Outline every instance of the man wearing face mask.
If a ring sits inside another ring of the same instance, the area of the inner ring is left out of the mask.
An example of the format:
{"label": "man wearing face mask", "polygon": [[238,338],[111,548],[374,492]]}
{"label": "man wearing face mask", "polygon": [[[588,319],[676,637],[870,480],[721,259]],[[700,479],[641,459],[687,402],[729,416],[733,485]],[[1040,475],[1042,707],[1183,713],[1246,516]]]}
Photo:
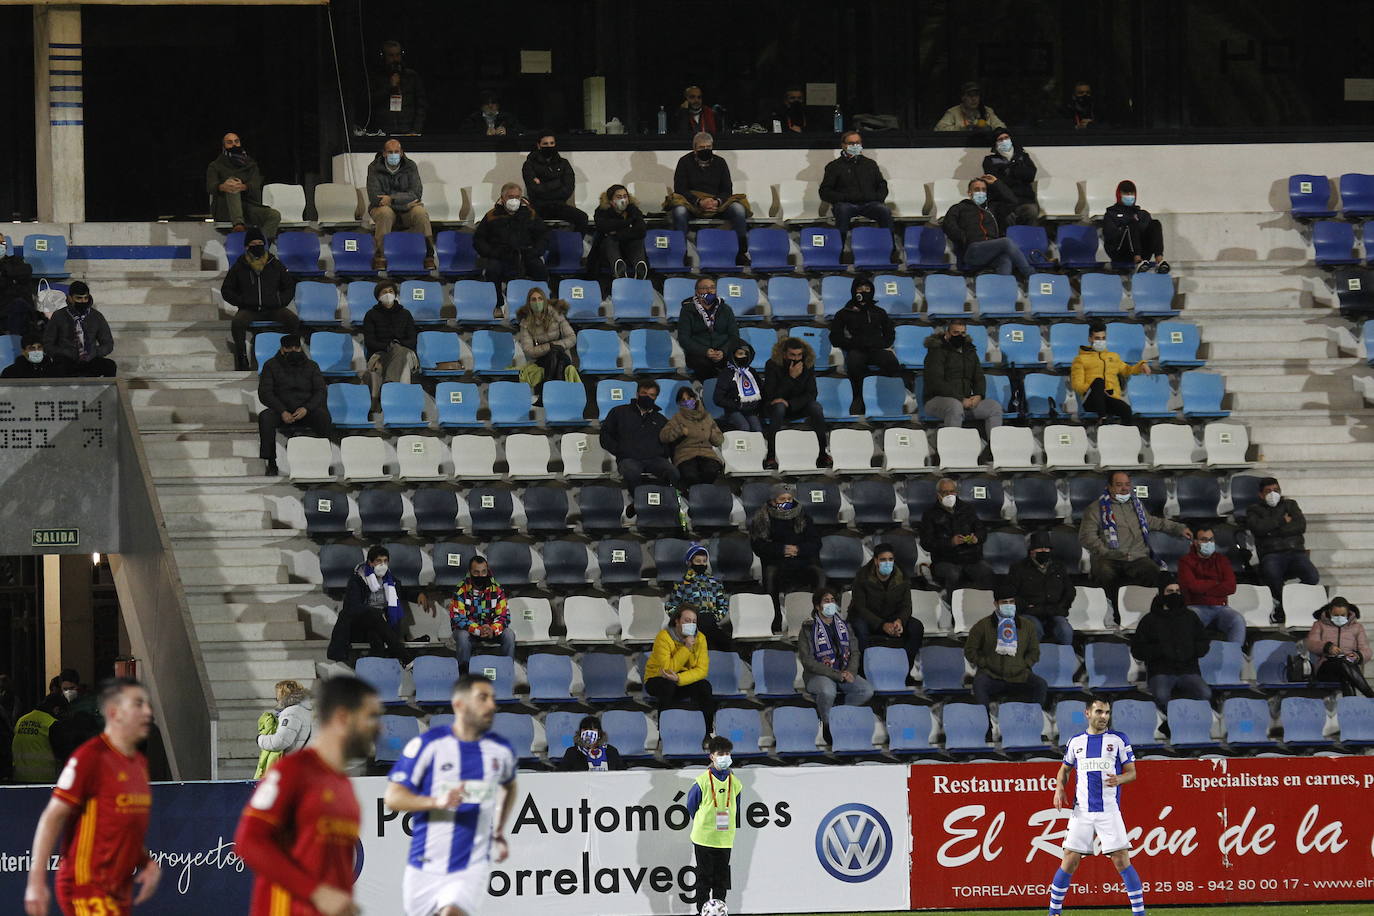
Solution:
{"label": "man wearing face mask", "polygon": [[752,549],[761,560],[763,590],[773,598],[776,622],[781,620],[781,596],[786,586],[803,584],[812,589],[824,587],[825,573],[820,564],[821,536],[789,485],[781,484],[774,488],[770,499],[754,513],[748,524]]}
{"label": "man wearing face mask", "polygon": [[872,560],[858,571],[852,583],[848,619],[856,634],[863,650],[873,646],[889,646],[903,648],[908,658],[908,672],[918,656],[924,637],[924,626],[912,613],[911,582],[897,566],[895,551],[890,544],[882,543],[875,546]]}
{"label": "man wearing face mask", "polygon": [[473,240],[476,253],[484,259],[484,276],[488,281],[499,282],[514,279],[546,280],[549,272],[542,258],[547,246],[548,227],[525,198],[520,183],[509,182],[502,186],[499,199],[478,224]]}
{"label": "man wearing face mask", "polygon": [[251,226],[259,227],[268,239],[275,239],[281,218],[279,211],[263,205],[261,198],[263,183],[259,166],[243,147],[241,139],[234,131],[223,135],[221,152],[206,168],[206,193],[210,195],[213,218],[218,222],[230,222],[234,232],[242,231]]}
{"label": "man wearing face mask", "polygon": [[1245,524],[1254,537],[1264,584],[1270,589],[1274,603],[1274,622],[1280,624],[1284,621],[1282,592],[1286,579],[1297,578],[1302,584],[1315,585],[1321,581],[1318,571],[1311,561],[1305,542],[1306,519],[1296,500],[1283,496],[1277,478],[1265,477],[1259,481],[1260,503],[1250,506],[1246,513]]}
{"label": "man wearing face mask", "polygon": [[399,41],[387,40],[381,46],[381,68],[370,73],[370,126],[379,132],[389,135],[418,135],[423,133],[427,111],[427,97],[423,80],[416,71],[404,65],[404,52]]}
{"label": "man wearing face mask", "polygon": [[718,127],[715,110],[704,105],[702,88],[694,85],[685,88],[683,101],[678,107],[675,113],[671,133],[678,135],[694,135],[702,132],[713,134],[717,133]]}
{"label": "man wearing face mask", "polygon": [[976,347],[967,335],[967,325],[964,319],[955,318],[949,320],[943,332],[934,333],[927,338],[924,371],[925,412],[940,418],[942,427],[962,427],[967,416],[983,422],[988,434],[1002,424],[1004,409],[1000,402],[986,398],[986,379]]}
{"label": "man wearing face mask", "polygon": [[527,157],[522,167],[522,176],[531,204],[544,220],[561,220],[569,223],[575,231],[582,233],[587,230],[589,219],[584,212],[569,203],[575,196],[576,179],[572,164],[558,152],[555,135],[549,131],[539,133],[536,147]]}
{"label": "man wearing face mask", "polygon": [[818,448],[817,467],[829,468],[834,464],[827,448],[828,433],[822,406],[819,402],[815,368],[815,353],[803,339],[788,337],[777,342],[764,369],[763,398],[766,424],[763,430],[768,450],[762,466],[775,471],[778,466],[775,445],[778,433],[788,421],[805,419],[817,438]]}
{"label": "man wearing face mask", "polygon": [[54,313],[44,329],[43,349],[55,363],[55,375],[62,377],[115,377],[118,366],[107,357],[113,350],[113,339],[108,323],[102,314],[93,307],[93,298],[87,283],[78,280],[71,283],[66,297],[67,305]]}
{"label": "man wearing face mask", "polygon": [[997,209],[1015,209],[1016,199],[1003,182],[992,176],[987,175],[969,181],[968,198],[950,207],[941,223],[942,229],[950,240],[964,269],[982,272],[985,268],[1002,275],[1015,274],[1024,280],[1030,276],[1031,268],[1021,249],[1005,235],[1005,226],[997,215]]}
{"label": "man wearing face mask", "polygon": [[1071,121],[1074,129],[1080,130],[1104,126],[1097,118],[1091,83],[1080,81],[1074,85],[1071,97],[1064,108],[1064,112]]}
{"label": "man wearing face mask", "polygon": [[1128,472],[1117,471],[1110,474],[1105,488],[1096,506],[1089,505],[1083,513],[1079,531],[1079,542],[1090,553],[1092,584],[1105,589],[1109,602],[1115,603],[1119,588],[1126,585],[1155,587],[1160,577],[1160,565],[1149,542],[1149,532],[1158,530],[1175,537],[1193,538],[1193,532],[1183,524],[1148,514],[1141,500],[1136,496]]}
{"label": "man wearing face mask", "polygon": [[1164,574],[1161,585],[1149,611],[1138,622],[1130,642],[1131,654],[1145,665],[1148,691],[1161,711],[1166,711],[1171,698],[1211,701],[1212,691],[1200,673],[1199,660],[1208,653],[1209,643],[1202,622],[1188,609],[1179,585],[1171,575]]}
{"label": "man wearing face mask", "polygon": [[374,405],[378,403],[382,384],[386,382],[410,383],[412,372],[418,371],[419,362],[416,354],[418,331],[412,315],[399,301],[399,285],[393,280],[382,280],[374,286],[375,305],[365,314],[363,322],[363,336],[367,367],[364,374],[371,390]]}
{"label": "man wearing face mask", "polygon": [[750,212],[747,197],[734,193],[729,166],[724,159],[714,153],[714,141],[711,133],[703,131],[693,136],[692,151],[679,160],[674,173],[673,192],[663,203],[673,229],[685,233],[689,226],[689,219],[723,219],[738,236],[741,264],[747,248],[747,222]]}
{"label": "man wearing face mask", "polygon": [[826,164],[818,193],[821,200],[831,205],[836,227],[842,236],[846,238],[851,220],[857,216],[873,220],[882,228],[890,228],[892,224],[891,209],[885,202],[888,192],[887,182],[875,160],[864,154],[862,135],[857,131],[847,131],[841,137],[840,155]]}
{"label": "man wearing face mask", "polygon": [[475,643],[480,643],[479,652],[514,657],[515,651],[515,634],[511,627],[507,593],[494,578],[486,558],[476,554],[469,562],[469,574],[456,589],[448,607],[455,646],[455,652],[460,669],[466,671]]}
{"label": "man wearing face mask", "polygon": [[0,373],[0,378],[11,379],[56,377],[55,362],[46,355],[41,337],[35,336],[25,336],[22,341],[22,348],[14,362]]}
{"label": "man wearing face mask", "polygon": [[876,303],[873,278],[859,274],[852,282],[850,299],[831,321],[831,340],[844,354],[846,374],[850,381],[856,414],[862,415],[863,383],[873,367],[880,376],[901,377],[901,366],[891,349],[895,339],[895,331],[890,315]]}
{"label": "man wearing face mask", "polygon": [[829,713],[839,695],[843,694],[844,705],[861,706],[873,698],[874,688],[859,672],[864,645],[840,613],[837,593],[833,589],[820,588],[813,595],[813,613],[802,625],[797,640],[798,655],[807,691],[813,698],[820,721],[827,726]]}
{"label": "man wearing face mask", "polygon": [[807,115],[804,90],[801,86],[791,86],[785,90],[781,108],[773,114],[773,118],[778,124],[783,134],[802,134],[807,133]]}
{"label": "man wearing face mask", "polygon": [[677,333],[678,341],[683,350],[687,366],[697,380],[702,382],[717,377],[725,366],[728,348],[739,338],[738,322],[732,308],[717,296],[716,280],[709,277],[700,277],[695,284],[695,296],[682,300]]}
{"label": "man wearing face mask", "polygon": [[939,479],[936,486],[937,503],[926,510],[919,522],[920,544],[931,556],[930,572],[937,584],[950,596],[957,589],[966,587],[990,589],[994,574],[990,566],[983,561],[983,545],[987,537],[987,526],[978,516],[972,504],[958,498],[958,483],[948,477]]}
{"label": "man wearing face mask", "polygon": [[299,318],[289,307],[294,295],[296,281],[281,261],[269,251],[264,234],[255,228],[246,232],[244,252],[229,269],[221,286],[221,297],[237,310],[231,322],[231,334],[236,371],[247,371],[251,368],[246,347],[246,333],[254,322],[272,321],[285,328],[287,333],[298,334],[300,329]]}
{"label": "man wearing face mask", "polygon": [[1005,124],[990,107],[982,103],[980,85],[976,82],[971,81],[962,84],[960,103],[948,109],[934,127],[935,131],[956,131],[960,130],[975,131],[1004,128]]}
{"label": "man wearing face mask", "polygon": [[517,136],[527,132],[525,127],[518,120],[515,114],[503,109],[498,94],[488,91],[481,95],[479,108],[467,117],[462,126],[464,132],[482,134],[489,137]]}
{"label": "man wearing face mask", "polygon": [[732,625],[728,618],[729,610],[729,599],[722,581],[709,573],[709,554],[706,547],[693,543],[687,550],[685,558],[686,571],[682,580],[676,583],[664,600],[665,606],[670,609],[690,604],[698,610],[698,628],[714,650],[733,651]]}
{"label": "man wearing face mask", "polygon": [[1170,272],[1170,265],[1163,258],[1163,237],[1161,224],[1138,204],[1137,188],[1133,181],[1123,179],[1116,188],[1116,203],[1105,211],[1102,224],[1104,248],[1114,265],[1128,265],[1137,273],[1154,272],[1165,274]]}
{"label": "man wearing face mask", "polygon": [[[602,448],[616,459],[618,470],[632,495],[647,474],[675,487],[680,478],[678,469],[669,459],[669,448],[660,440],[667,421],[656,402],[660,389],[657,381],[645,378],[638,383],[634,401],[611,409],[603,422],[599,436]],[[632,501],[628,513],[634,514]]]}
{"label": "man wearing face mask", "polygon": [[1019,614],[1016,593],[1009,583],[1000,577],[994,588],[995,613],[974,622],[964,644],[964,657],[975,669],[972,685],[974,700],[987,708],[993,701],[1011,701],[1030,702],[1044,706],[1048,695],[1048,684],[1032,670],[1040,656],[1040,643],[1035,625],[1026,617]]}
{"label": "man wearing face mask", "polygon": [[1118,354],[1107,348],[1107,331],[1105,323],[1094,319],[1089,325],[1089,344],[1080,348],[1071,365],[1071,386],[1078,397],[1081,409],[1123,423],[1129,423],[1134,416],[1130,406],[1122,397],[1124,385],[1123,379],[1138,373],[1150,376],[1151,368],[1144,359],[1133,365],[1125,363]]}
{"label": "man wearing face mask", "polygon": [[1016,143],[1009,131],[1004,128],[995,131],[992,147],[982,163],[985,181],[989,178],[1003,184],[1015,199],[1015,204],[999,206],[994,203],[994,211],[1003,225],[1032,225],[1038,220],[1040,213],[1034,185],[1037,168],[1029,153]]}
{"label": "man wearing face mask", "polygon": [[1063,645],[1072,645],[1073,631],[1067,617],[1075,597],[1075,590],[1065,565],[1053,558],[1051,537],[1048,531],[1036,531],[1029,537],[1028,556],[1012,565],[1008,574],[1007,583],[1017,597],[1019,613],[1033,623],[1042,642],[1051,642]]}
{"label": "man wearing face mask", "polygon": [[1178,578],[1185,601],[1206,627],[1212,628],[1221,633],[1224,641],[1240,645],[1245,641],[1246,630],[1244,617],[1226,603],[1236,590],[1236,577],[1230,561],[1224,554],[1218,553],[1213,529],[1202,526],[1194,532],[1192,549],[1178,561]]}
{"label": "man wearing face mask", "polygon": [[406,610],[400,596],[400,585],[391,573],[389,551],[383,545],[373,545],[367,552],[366,561],[358,565],[349,578],[337,620],[332,632],[327,657],[332,661],[350,663],[351,643],[366,640],[369,644],[369,655],[399,658],[404,665],[411,660],[398,631]]}
{"label": "man wearing face mask", "polygon": [[280,473],[276,461],[276,432],[284,427],[291,432],[305,433],[318,437],[327,437],[333,431],[332,420],[327,407],[327,387],[317,364],[305,357],[299,335],[290,334],[283,336],[279,352],[262,364],[257,396],[265,406],[258,416],[261,458],[266,461],[266,476],[276,476]]}
{"label": "man wearing face mask", "polygon": [[366,180],[369,214],[374,222],[374,255],[372,266],[374,270],[385,270],[387,265],[384,247],[386,237],[393,229],[419,233],[425,236],[427,251],[424,267],[428,271],[436,268],[433,231],[429,215],[422,201],[423,184],[418,167],[405,153],[400,142],[390,138],[368,167]]}

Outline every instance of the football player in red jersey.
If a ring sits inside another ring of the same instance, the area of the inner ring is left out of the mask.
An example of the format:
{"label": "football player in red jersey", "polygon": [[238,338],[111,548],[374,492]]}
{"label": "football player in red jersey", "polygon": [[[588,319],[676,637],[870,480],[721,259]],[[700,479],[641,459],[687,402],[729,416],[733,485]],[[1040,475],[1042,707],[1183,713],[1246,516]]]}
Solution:
{"label": "football player in red jersey", "polygon": [[344,676],[321,681],[316,688],[314,732],[308,747],[282,758],[268,771],[241,816],[235,839],[237,853],[256,875],[249,916],[356,916],[359,911],[352,900],[356,848],[360,831],[360,808],[345,769],[350,758],[369,757],[380,729],[381,703],[374,689],[356,677]]}
{"label": "football player in red jersey", "polygon": [[148,736],[153,714],[145,688],[134,680],[118,679],[101,684],[98,702],[107,724],[102,734],[82,744],[67,761],[48,804],[39,821],[32,844],[33,861],[23,902],[26,916],[49,916],[50,898],[46,877],[54,843],[75,816],[75,825],[65,833],[56,882],[59,907],[65,916],[129,916],[132,906],[148,900],[156,890],[161,870],[144,845],[151,806],[147,759],[136,748]]}

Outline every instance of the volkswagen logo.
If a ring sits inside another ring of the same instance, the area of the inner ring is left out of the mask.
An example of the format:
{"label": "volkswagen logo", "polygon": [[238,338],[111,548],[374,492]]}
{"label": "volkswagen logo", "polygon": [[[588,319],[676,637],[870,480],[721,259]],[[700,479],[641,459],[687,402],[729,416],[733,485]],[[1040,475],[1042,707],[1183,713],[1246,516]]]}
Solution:
{"label": "volkswagen logo", "polygon": [[833,877],[841,881],[852,883],[867,881],[881,872],[889,860],[892,852],[893,840],[889,825],[878,811],[868,805],[849,803],[835,808],[822,818],[816,833],[815,846],[818,859],[823,868]]}

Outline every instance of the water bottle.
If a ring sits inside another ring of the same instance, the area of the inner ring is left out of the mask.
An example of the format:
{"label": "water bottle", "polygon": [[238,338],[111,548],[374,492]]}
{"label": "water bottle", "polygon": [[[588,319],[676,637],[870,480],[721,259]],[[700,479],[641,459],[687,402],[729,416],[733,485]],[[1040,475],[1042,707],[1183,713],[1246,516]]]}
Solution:
{"label": "water bottle", "polygon": [[667,132],[667,116],[664,106],[660,106],[657,115],[657,135],[665,135]]}
{"label": "water bottle", "polygon": [[837,104],[834,109],[833,120],[833,129],[834,133],[838,134],[842,132],[844,128],[844,119],[840,108]]}

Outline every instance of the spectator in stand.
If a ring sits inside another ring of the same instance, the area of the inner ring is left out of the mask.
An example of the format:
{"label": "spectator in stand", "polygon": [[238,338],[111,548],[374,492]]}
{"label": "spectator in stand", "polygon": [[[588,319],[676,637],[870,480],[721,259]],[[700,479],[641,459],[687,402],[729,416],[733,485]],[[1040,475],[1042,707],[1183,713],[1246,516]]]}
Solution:
{"label": "spectator in stand", "polygon": [[[616,459],[617,468],[631,494],[647,475],[677,487],[680,476],[678,469],[669,459],[669,450],[660,437],[668,422],[656,402],[660,389],[659,384],[650,377],[638,381],[635,401],[612,409],[603,421],[599,437],[602,448]],[[635,515],[632,500],[627,510],[630,516]]]}
{"label": "spectator in stand", "polygon": [[804,89],[800,86],[795,85],[789,87],[784,91],[781,108],[772,116],[784,134],[804,134],[808,132],[807,115]]}
{"label": "spectator in stand", "polygon": [[950,206],[941,225],[964,269],[976,271],[991,270],[1002,275],[1016,274],[1024,280],[1032,273],[1029,263],[1018,246],[1005,236],[1005,228],[996,215],[996,208],[1015,208],[1017,199],[1003,183],[987,175],[970,181],[968,186],[969,198]]}
{"label": "spectator in stand", "polygon": [[1114,604],[1119,587],[1133,585],[1155,588],[1160,583],[1161,570],[1148,536],[1151,531],[1161,531],[1172,536],[1192,539],[1193,532],[1181,523],[1149,515],[1140,499],[1135,495],[1129,473],[1122,471],[1111,472],[1096,507],[1088,506],[1083,513],[1079,531],[1079,542],[1090,554],[1092,584],[1105,589],[1109,601]]}
{"label": "spectator in stand", "polygon": [[515,633],[511,627],[507,593],[495,579],[485,557],[476,554],[470,559],[468,575],[455,590],[448,607],[457,660],[460,668],[466,670],[470,659],[474,652],[474,643],[480,643],[478,654],[497,654],[513,658],[515,654]]}
{"label": "spectator in stand", "polygon": [[70,284],[66,298],[67,305],[53,313],[44,330],[43,350],[54,361],[55,375],[62,377],[115,377],[117,370],[116,363],[108,358],[114,347],[111,331],[105,318],[93,305],[93,298],[86,282],[78,280]]}
{"label": "spectator in stand", "polygon": [[1314,622],[1306,638],[1306,646],[1312,657],[1313,680],[1339,683],[1343,696],[1353,696],[1358,693],[1366,697],[1374,697],[1374,692],[1364,676],[1363,666],[1370,656],[1370,644],[1358,608],[1341,597],[1333,597],[1330,602],[1313,613]]}
{"label": "spectator in stand", "polygon": [[1105,323],[1095,318],[1089,325],[1089,344],[1080,347],[1071,365],[1071,386],[1078,397],[1081,410],[1094,413],[1105,421],[1128,423],[1134,418],[1131,407],[1122,397],[1124,387],[1123,378],[1136,374],[1150,375],[1152,370],[1144,359],[1133,365],[1128,364],[1115,352],[1107,349],[1107,332]]}
{"label": "spectator in stand", "polygon": [[848,619],[857,636],[862,650],[874,646],[890,646],[904,649],[908,658],[908,672],[918,656],[924,637],[924,625],[912,614],[911,582],[896,565],[895,551],[890,544],[882,543],[875,546],[872,560],[858,571],[852,583]]}
{"label": "spectator in stand", "polygon": [[691,604],[681,604],[668,613],[668,625],[655,638],[644,672],[644,692],[662,709],[694,706],[703,713],[707,735],[712,732],[715,705],[711,686],[708,679],[709,661],[707,638],[698,632],[698,612]]}
{"label": "spectator in stand", "polygon": [[703,276],[696,281],[694,297],[682,300],[677,334],[688,368],[699,382],[717,377],[725,367],[729,346],[740,338],[737,319],[731,307],[716,295],[716,280]]}
{"label": "spectator in stand", "polygon": [[895,339],[895,330],[890,316],[885,309],[876,304],[874,282],[868,275],[857,275],[852,282],[850,299],[831,321],[831,340],[844,354],[845,370],[852,388],[853,412],[862,416],[863,393],[863,381],[869,374],[869,367],[876,368],[878,376],[901,377],[901,366],[891,349]]}
{"label": "spectator in stand", "polygon": [[693,485],[715,483],[724,467],[715,449],[723,443],[723,435],[715,421],[707,412],[699,392],[691,387],[685,386],[678,389],[676,396],[677,411],[666,423],[659,435],[662,442],[672,447],[672,460],[680,475],[678,487],[685,495]]}
{"label": "spectator in stand", "polygon": [[68,702],[60,692],[50,692],[33,710],[22,716],[15,723],[11,745],[14,782],[22,784],[54,784],[58,777],[58,764],[50,740],[50,732],[53,726],[68,710]]}
{"label": "spectator in stand", "polygon": [[761,560],[763,590],[772,597],[778,619],[781,614],[781,596],[786,586],[803,584],[812,589],[824,588],[826,577],[820,562],[821,536],[789,484],[779,484],[773,489],[771,498],[749,519],[748,528],[753,551]]}
{"label": "spectator in stand", "polygon": [[943,332],[932,333],[926,340],[926,353],[924,361],[924,380],[925,412],[940,418],[942,427],[962,428],[966,415],[983,422],[988,433],[1002,424],[1004,409],[1000,402],[986,398],[986,379],[978,351],[967,333],[967,322],[961,318],[950,318]]}
{"label": "spectator in stand", "polygon": [[412,372],[419,370],[417,351],[418,331],[412,315],[400,302],[399,287],[395,280],[387,279],[378,282],[374,287],[375,305],[365,313],[363,321],[363,340],[367,363],[364,375],[371,389],[374,405],[378,403],[382,384],[386,382],[410,383]]}
{"label": "spectator in stand", "polygon": [[978,516],[972,504],[958,498],[958,482],[945,476],[936,483],[937,503],[928,508],[920,519],[919,535],[921,545],[931,556],[930,572],[935,582],[951,597],[954,590],[965,587],[988,589],[992,587],[994,572],[983,560],[983,545],[987,537],[987,526]]}
{"label": "spectator in stand", "polygon": [[369,655],[398,657],[403,665],[411,661],[399,631],[405,613],[400,594],[401,587],[390,571],[389,552],[383,545],[374,545],[368,550],[365,561],[356,567],[349,579],[327,652],[330,661],[349,663],[352,643],[365,640],[369,643]]}
{"label": "spectator in stand", "polygon": [[1152,602],[1151,609],[1139,621],[1130,642],[1131,654],[1145,665],[1148,691],[1161,711],[1166,711],[1171,698],[1211,701],[1212,691],[1201,675],[1199,661],[1209,651],[1209,643],[1202,623],[1197,616],[1188,610],[1178,582],[1166,572],[1162,576],[1159,592]]}
{"label": "spectator in stand", "polygon": [[624,185],[616,184],[610,186],[601,196],[599,205],[594,215],[596,233],[593,247],[595,255],[589,259],[589,267],[594,270],[603,269],[617,278],[633,275],[636,279],[646,279],[649,271],[644,241],[647,233],[646,220],[636,201]]}
{"label": "spectator in stand", "polygon": [[1040,211],[1034,185],[1037,169],[1029,153],[1014,140],[1010,132],[1004,128],[996,131],[989,154],[983,158],[982,166],[985,180],[992,179],[1003,184],[1016,200],[1014,204],[1000,206],[994,202],[993,208],[1003,226],[1018,225],[1032,225],[1039,219]]}
{"label": "spectator in stand", "polygon": [[498,202],[481,219],[474,236],[474,246],[478,255],[485,259],[484,274],[487,280],[498,282],[514,279],[546,280],[549,272],[543,260],[549,232],[547,226],[523,195],[523,189],[518,183],[509,182],[502,186]]}
{"label": "spectator in stand", "polygon": [[1296,578],[1303,584],[1314,585],[1320,582],[1319,573],[1311,561],[1305,542],[1306,519],[1296,500],[1283,497],[1277,478],[1267,477],[1260,480],[1259,493],[1261,501],[1247,509],[1245,524],[1254,537],[1260,563],[1262,579],[1271,592],[1275,608],[1273,623],[1282,624],[1284,620],[1282,597],[1284,582],[1290,578]]}
{"label": "spectator in stand", "polygon": [[747,247],[747,220],[750,213],[748,202],[744,195],[734,193],[729,166],[724,159],[714,154],[712,133],[700,132],[693,136],[692,151],[679,160],[674,173],[673,192],[664,203],[672,229],[686,233],[690,219],[723,219],[735,232],[739,240],[739,254],[743,258]]}
{"label": "spectator in stand", "polygon": [[818,193],[820,198],[831,205],[836,227],[842,236],[848,235],[850,221],[856,216],[872,219],[882,228],[890,228],[892,224],[891,208],[885,203],[888,192],[887,182],[875,160],[864,156],[862,137],[858,131],[850,130],[841,135],[840,155],[826,164]]}
{"label": "spectator in stand", "polygon": [[1123,179],[1116,188],[1116,204],[1106,209],[1102,224],[1104,248],[1113,264],[1131,264],[1137,273],[1154,271],[1163,274],[1170,273],[1170,265],[1163,258],[1163,236],[1161,224],[1147,211],[1137,205],[1137,188],[1133,181]]}
{"label": "spectator in stand", "polygon": [[981,89],[978,83],[970,81],[962,85],[960,102],[947,110],[934,127],[935,131],[976,131],[1005,128],[1005,124],[990,107],[982,104]]}
{"label": "spectator in stand", "polygon": [[676,584],[665,599],[665,607],[669,610],[688,604],[698,611],[698,631],[706,637],[710,646],[718,650],[733,651],[732,625],[729,619],[729,599],[722,581],[709,573],[709,554],[707,548],[699,544],[692,544],[687,550],[685,558],[686,571],[682,580]]}
{"label": "spectator in stand", "polygon": [[14,248],[10,241],[0,232],[0,317],[0,333],[25,336],[35,333],[41,336],[42,324],[46,319],[35,308],[36,284],[32,275],[32,268]]}
{"label": "spectator in stand", "polygon": [[502,110],[499,95],[488,90],[481,95],[479,109],[470,114],[463,124],[462,131],[466,133],[475,133],[495,137],[519,135],[528,132],[513,113]]}
{"label": "spectator in stand", "polygon": [[1246,628],[1243,616],[1227,604],[1229,599],[1236,591],[1236,577],[1230,560],[1223,554],[1217,554],[1213,528],[1200,526],[1194,533],[1192,549],[1178,560],[1178,581],[1186,603],[1205,626],[1220,632],[1224,641],[1239,645],[1245,642]]}
{"label": "spectator in stand", "polygon": [[516,341],[525,355],[526,365],[521,369],[520,376],[538,395],[546,381],[581,381],[573,362],[577,337],[566,316],[569,305],[562,300],[550,301],[542,288],[535,286],[530,288],[525,302],[516,313],[517,332]]}
{"label": "spectator in stand", "polygon": [[1015,593],[1019,614],[1034,624],[1040,641],[1066,645],[1072,644],[1074,634],[1068,619],[1069,612],[1075,598],[1075,589],[1065,565],[1053,557],[1050,533],[1042,530],[1030,534],[1028,556],[1018,561],[1009,568],[1008,585]]}
{"label": "spectator in stand", "polygon": [[289,334],[282,338],[279,352],[264,363],[260,371],[258,398],[265,406],[258,416],[261,458],[267,462],[265,472],[266,476],[279,476],[276,460],[276,436],[278,429],[284,426],[290,431],[308,430],[310,435],[327,438],[334,427],[327,405],[327,387],[317,364],[305,357],[299,335]]}
{"label": "spectator in stand", "polygon": [[[274,689],[277,703],[274,711],[264,712],[259,720],[259,731],[257,742],[260,752],[255,779],[260,779],[279,758],[304,748],[312,734],[313,701],[308,690],[297,681],[288,679],[277,682]],[[267,724],[264,720],[270,719],[270,731],[263,731]]]}
{"label": "spectator in stand", "polygon": [[839,694],[843,695],[844,705],[859,706],[867,704],[874,696],[874,688],[859,672],[864,648],[858,635],[840,614],[838,595],[834,589],[823,587],[812,593],[813,613],[802,624],[797,640],[798,656],[805,680],[806,691],[813,697],[820,721],[826,726],[829,713]]}
{"label": "spectator in stand", "polygon": [[725,364],[718,375],[713,400],[724,412],[722,424],[726,430],[760,432],[764,430],[763,416],[765,408],[763,397],[763,376],[750,367],[755,355],[752,345],[741,339],[735,341],[727,348]]}
{"label": "spectator in stand", "polygon": [[0,372],[0,378],[9,379],[40,378],[56,377],[60,375],[56,367],[56,362],[45,353],[42,336],[30,335],[22,338],[22,346],[13,363]]}
{"label": "spectator in stand", "polygon": [[1032,671],[1040,656],[1040,642],[1035,625],[1029,618],[1018,613],[1018,601],[1013,586],[1000,577],[994,587],[995,613],[977,620],[971,627],[964,646],[964,657],[975,669],[972,685],[973,696],[978,703],[987,707],[994,701],[1013,701],[1030,702],[1044,706],[1048,695],[1048,683]]}
{"label": "spectator in stand", "polygon": [[620,771],[626,768],[618,749],[611,744],[599,718],[589,714],[581,720],[573,745],[567,749],[557,765],[557,770],[563,772],[597,772]]}
{"label": "spectator in stand", "polygon": [[703,93],[700,87],[693,85],[684,89],[684,99],[674,114],[670,132],[677,135],[695,135],[703,132],[714,135],[719,129],[715,111],[703,104]]}
{"label": "spectator in stand", "polygon": [[258,227],[269,240],[276,237],[281,218],[279,211],[263,205],[261,198],[263,183],[259,166],[243,147],[240,137],[234,131],[223,135],[221,154],[206,167],[206,192],[210,195],[212,215],[216,221],[232,223],[232,231],[242,231],[251,226]]}
{"label": "spectator in stand", "polygon": [[282,262],[269,251],[263,232],[253,227],[246,232],[244,252],[229,269],[221,286],[221,297],[237,310],[231,322],[231,335],[234,351],[235,371],[249,371],[251,366],[246,347],[246,334],[252,323],[266,321],[275,322],[291,334],[300,334],[300,319],[289,307],[294,295],[296,281]]}
{"label": "spectator in stand", "polygon": [[370,117],[367,122],[373,134],[400,135],[418,135],[423,133],[428,106],[423,80],[415,70],[404,66],[404,51],[399,41],[387,40],[381,46],[382,67],[372,72],[369,79]]}
{"label": "spectator in stand", "polygon": [[805,419],[817,438],[818,446],[817,468],[830,468],[833,463],[826,444],[828,435],[823,409],[818,400],[815,367],[815,354],[807,342],[799,338],[788,337],[777,342],[764,371],[765,435],[768,451],[762,466],[773,471],[778,467],[775,448],[777,434],[788,421]]}
{"label": "spectator in stand", "polygon": [[400,142],[394,138],[386,141],[382,149],[368,166],[366,180],[369,213],[374,222],[374,238],[375,250],[372,265],[374,270],[386,270],[385,238],[394,229],[421,233],[426,241],[427,255],[423,265],[426,271],[436,268],[433,227],[423,200],[423,184],[418,167],[405,153]]}
{"label": "spectator in stand", "polygon": [[561,220],[571,224],[574,230],[580,233],[586,232],[588,225],[588,215],[568,202],[575,197],[576,177],[571,163],[559,153],[555,135],[550,131],[543,131],[538,136],[536,148],[527,156],[522,168],[522,176],[532,206],[543,220]]}
{"label": "spectator in stand", "polygon": [[1079,130],[1105,126],[1097,119],[1091,84],[1085,81],[1080,81],[1075,84],[1070,98],[1064,109],[1065,113],[1071,121],[1074,128]]}

